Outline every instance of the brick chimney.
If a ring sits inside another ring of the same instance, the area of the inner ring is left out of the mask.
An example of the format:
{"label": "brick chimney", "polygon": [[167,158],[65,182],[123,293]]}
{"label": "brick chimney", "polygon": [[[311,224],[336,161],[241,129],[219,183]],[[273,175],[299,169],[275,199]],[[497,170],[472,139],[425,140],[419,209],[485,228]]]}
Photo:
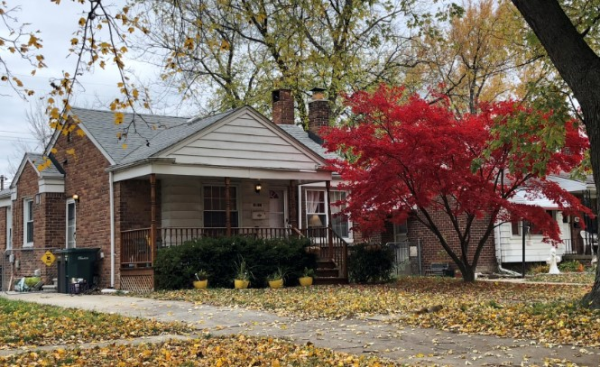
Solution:
{"label": "brick chimney", "polygon": [[319,131],[321,127],[325,126],[329,126],[330,112],[329,101],[325,98],[324,89],[320,88],[314,88],[311,90],[312,94],[311,102],[310,100],[309,105],[309,113],[308,117],[309,121],[309,131],[319,136]]}
{"label": "brick chimney", "polygon": [[294,117],[294,99],[291,90],[285,89],[280,89],[272,91],[272,119],[275,124],[295,124]]}

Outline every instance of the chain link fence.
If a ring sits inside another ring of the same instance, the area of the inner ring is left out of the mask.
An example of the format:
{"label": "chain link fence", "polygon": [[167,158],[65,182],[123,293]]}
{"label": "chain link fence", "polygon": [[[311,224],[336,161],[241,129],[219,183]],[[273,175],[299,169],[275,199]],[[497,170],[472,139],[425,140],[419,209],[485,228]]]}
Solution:
{"label": "chain link fence", "polygon": [[[22,278],[33,277],[38,275],[42,283],[30,290],[41,290],[41,286],[55,284],[58,274],[57,255],[52,252],[60,249],[57,248],[27,248],[23,249],[14,249],[3,251],[0,261],[0,283],[4,292],[15,290],[15,286]],[[51,256],[47,256],[47,252],[51,253]]]}
{"label": "chain link fence", "polygon": [[388,242],[385,246],[392,250],[394,255],[394,264],[393,275],[397,276],[406,275],[423,275],[421,247],[421,239],[416,240],[408,240],[400,242]]}

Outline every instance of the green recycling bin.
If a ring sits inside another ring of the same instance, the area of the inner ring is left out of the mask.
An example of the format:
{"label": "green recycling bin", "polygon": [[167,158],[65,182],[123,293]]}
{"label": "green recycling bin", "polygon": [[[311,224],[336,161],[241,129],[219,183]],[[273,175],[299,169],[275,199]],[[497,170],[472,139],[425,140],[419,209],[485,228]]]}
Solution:
{"label": "green recycling bin", "polygon": [[64,266],[64,287],[59,287],[59,291],[64,289],[64,293],[73,294],[78,294],[86,291],[92,288],[94,284],[94,277],[96,273],[97,263],[99,258],[100,248],[71,248],[60,251],[62,262],[60,266]]}

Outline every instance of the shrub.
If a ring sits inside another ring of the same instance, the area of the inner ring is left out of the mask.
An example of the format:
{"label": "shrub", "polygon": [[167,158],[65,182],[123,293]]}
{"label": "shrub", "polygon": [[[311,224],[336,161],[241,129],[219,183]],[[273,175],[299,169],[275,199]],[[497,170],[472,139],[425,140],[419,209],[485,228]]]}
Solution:
{"label": "shrub", "polygon": [[251,287],[265,287],[267,275],[274,273],[280,267],[286,274],[286,283],[291,285],[297,283],[297,278],[302,274],[305,267],[314,268],[316,264],[316,255],[305,253],[304,248],[310,245],[309,240],[305,238],[277,239],[258,239],[246,237],[222,237],[220,238],[204,238],[187,242],[180,246],[165,248],[158,250],[154,266],[155,272],[155,284],[157,289],[179,289],[192,287],[195,272],[199,269],[203,269],[210,275],[209,284],[214,287],[232,287],[236,272],[236,261],[243,258],[251,275]]}
{"label": "shrub", "polygon": [[350,253],[348,259],[348,265],[350,281],[358,283],[364,283],[388,281],[391,279],[391,272],[393,268],[394,257],[391,249],[379,245],[365,244],[360,244],[350,247]]}
{"label": "shrub", "polygon": [[579,261],[575,260],[573,260],[569,261],[563,262],[558,265],[559,269],[560,270],[566,272],[582,272],[583,270],[583,266]]}
{"label": "shrub", "polygon": [[531,266],[529,269],[528,273],[534,275],[542,273],[548,273],[549,271],[549,265],[545,264],[536,264],[538,265]]}

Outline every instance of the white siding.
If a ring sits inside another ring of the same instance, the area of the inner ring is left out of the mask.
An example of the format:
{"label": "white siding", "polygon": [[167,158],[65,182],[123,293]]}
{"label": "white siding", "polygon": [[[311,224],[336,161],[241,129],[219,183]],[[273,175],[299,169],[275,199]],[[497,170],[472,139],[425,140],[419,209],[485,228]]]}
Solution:
{"label": "white siding", "polygon": [[[512,235],[512,230],[511,223],[505,223],[500,226],[500,244],[502,263],[509,263],[522,262],[522,235]],[[544,262],[549,257],[552,246],[550,244],[542,242],[543,235],[526,235],[525,258],[525,262]],[[571,235],[570,228],[568,223],[563,223],[562,212],[557,212],[556,219],[561,231],[561,239],[566,240],[571,240]],[[557,254],[562,256],[565,251],[565,246],[561,244],[557,249]]]}
{"label": "white siding", "polygon": [[245,114],[190,142],[167,155],[170,158],[175,158],[177,163],[186,164],[200,164],[233,167],[255,167],[279,169],[315,170],[316,160],[280,136],[273,130],[254,118],[249,114]]}
{"label": "white siding", "polygon": [[203,221],[203,205],[201,193],[201,182],[199,178],[181,177],[169,177],[161,179],[161,227],[202,227]]}

